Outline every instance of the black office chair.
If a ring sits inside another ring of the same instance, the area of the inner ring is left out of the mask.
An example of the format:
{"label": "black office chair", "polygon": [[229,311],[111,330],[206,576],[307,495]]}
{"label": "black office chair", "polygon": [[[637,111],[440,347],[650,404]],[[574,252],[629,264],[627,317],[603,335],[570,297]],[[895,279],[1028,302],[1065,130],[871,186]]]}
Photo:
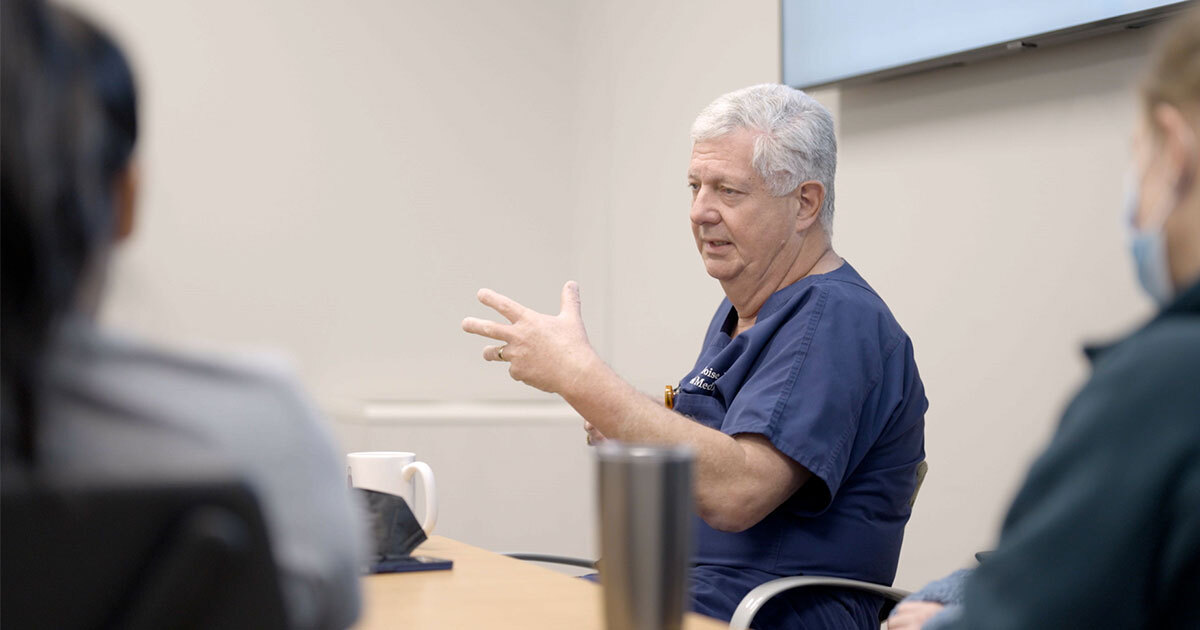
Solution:
{"label": "black office chair", "polygon": [[251,489],[238,479],[219,474],[202,480],[111,483],[50,483],[22,471],[4,471],[0,503],[0,624],[5,628],[53,628],[63,630],[109,628],[134,630],[170,628],[281,629],[288,627],[276,572],[259,506]]}

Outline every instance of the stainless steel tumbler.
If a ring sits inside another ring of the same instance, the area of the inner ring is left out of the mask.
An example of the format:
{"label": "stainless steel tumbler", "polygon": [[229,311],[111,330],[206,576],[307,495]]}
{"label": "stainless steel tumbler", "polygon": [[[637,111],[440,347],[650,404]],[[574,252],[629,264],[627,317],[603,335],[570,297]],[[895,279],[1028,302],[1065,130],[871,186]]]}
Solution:
{"label": "stainless steel tumbler", "polygon": [[607,630],[677,630],[681,628],[686,604],[688,569],[692,548],[692,451],[684,447],[661,447],[628,445],[607,441],[598,447],[600,522],[600,577],[603,591]]}

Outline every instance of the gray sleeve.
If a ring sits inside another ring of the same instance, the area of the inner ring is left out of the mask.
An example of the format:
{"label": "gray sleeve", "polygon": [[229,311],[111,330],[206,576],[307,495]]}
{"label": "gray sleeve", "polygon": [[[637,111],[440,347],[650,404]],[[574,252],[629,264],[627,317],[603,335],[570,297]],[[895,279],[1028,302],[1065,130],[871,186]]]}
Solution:
{"label": "gray sleeve", "polygon": [[310,629],[337,629],[349,627],[358,618],[361,608],[360,578],[365,558],[364,529],[360,511],[347,486],[346,468],[341,454],[335,449],[325,420],[298,387],[288,379],[274,379],[273,391],[280,412],[273,422],[261,422],[263,433],[255,442],[264,448],[251,464],[254,475],[263,486],[262,498],[292,627]]}
{"label": "gray sleeve", "polygon": [[967,580],[972,573],[973,569],[961,569],[928,584],[904,599],[900,603],[911,602],[931,602],[945,605],[945,609],[924,623],[923,630],[941,630],[949,627],[957,620],[960,613],[964,587]]}
{"label": "gray sleeve", "polygon": [[361,515],[350,495],[343,456],[335,448],[326,422],[286,368],[273,364],[163,351],[139,341],[109,334],[82,320],[65,328],[52,357],[47,401],[57,421],[46,424],[47,453],[58,469],[93,475],[116,475],[179,473],[192,463],[217,461],[243,475],[257,495],[267,530],[291,627],[305,629],[346,628],[356,620],[360,610],[360,569],[365,559]]}
{"label": "gray sleeve", "polygon": [[915,601],[939,603],[947,606],[962,604],[964,583],[972,573],[972,569],[961,569],[927,585],[905,598],[903,602]]}

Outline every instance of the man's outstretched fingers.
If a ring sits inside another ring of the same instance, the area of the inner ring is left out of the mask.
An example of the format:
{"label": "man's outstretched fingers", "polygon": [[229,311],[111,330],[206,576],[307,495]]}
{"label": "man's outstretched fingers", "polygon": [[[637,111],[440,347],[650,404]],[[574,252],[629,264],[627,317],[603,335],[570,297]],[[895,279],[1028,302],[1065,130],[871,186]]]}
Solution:
{"label": "man's outstretched fingers", "polygon": [[477,297],[480,302],[496,310],[510,321],[515,323],[524,315],[527,310],[524,306],[509,298],[487,288],[478,290]]}
{"label": "man's outstretched fingers", "polygon": [[561,297],[561,313],[569,313],[575,316],[581,316],[581,309],[579,289],[578,284],[574,281],[569,281],[563,286]]}
{"label": "man's outstretched fingers", "polygon": [[463,320],[462,327],[464,331],[493,339],[504,341],[510,341],[508,331],[509,326],[488,320],[472,317],[468,317]]}

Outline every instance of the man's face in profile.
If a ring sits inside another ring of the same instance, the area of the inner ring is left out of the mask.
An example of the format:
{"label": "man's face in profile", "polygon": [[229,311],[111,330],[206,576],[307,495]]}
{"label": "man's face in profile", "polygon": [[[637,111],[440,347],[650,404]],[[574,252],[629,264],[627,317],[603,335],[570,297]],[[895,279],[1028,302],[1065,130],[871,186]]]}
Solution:
{"label": "man's face in profile", "polygon": [[798,236],[796,231],[798,207],[791,196],[775,197],[767,190],[765,182],[752,165],[755,133],[745,130],[739,130],[714,139],[694,143],[687,179],[693,195],[690,216],[694,238],[708,274],[724,283],[731,283],[763,277],[774,264],[788,264],[778,258],[787,243]]}

